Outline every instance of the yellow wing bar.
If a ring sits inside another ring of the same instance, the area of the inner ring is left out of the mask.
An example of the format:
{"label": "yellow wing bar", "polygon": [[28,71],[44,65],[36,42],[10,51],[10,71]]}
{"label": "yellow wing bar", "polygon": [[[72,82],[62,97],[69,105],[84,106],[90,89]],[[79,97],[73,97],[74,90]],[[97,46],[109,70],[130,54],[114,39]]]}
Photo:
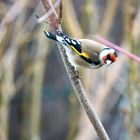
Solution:
{"label": "yellow wing bar", "polygon": [[71,46],[72,49],[80,56],[82,56],[86,58],[89,58],[89,55],[85,52],[81,52],[81,53],[74,48],[76,47]]}

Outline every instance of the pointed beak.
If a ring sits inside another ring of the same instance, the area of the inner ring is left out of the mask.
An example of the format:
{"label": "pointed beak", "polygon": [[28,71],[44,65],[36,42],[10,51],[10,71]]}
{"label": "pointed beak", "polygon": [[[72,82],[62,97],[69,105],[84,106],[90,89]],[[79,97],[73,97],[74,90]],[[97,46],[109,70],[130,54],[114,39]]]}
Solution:
{"label": "pointed beak", "polygon": [[112,62],[113,61],[107,60],[106,61],[107,66],[109,66]]}

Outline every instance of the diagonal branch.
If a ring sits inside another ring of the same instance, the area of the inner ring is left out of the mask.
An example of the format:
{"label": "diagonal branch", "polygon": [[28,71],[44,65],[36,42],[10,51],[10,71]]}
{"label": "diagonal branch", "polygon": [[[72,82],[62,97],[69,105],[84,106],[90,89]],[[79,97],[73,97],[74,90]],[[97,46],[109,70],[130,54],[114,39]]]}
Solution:
{"label": "diagonal branch", "polygon": [[96,35],[96,39],[100,42],[108,46],[113,48],[118,51],[124,54],[130,58],[138,62],[140,62],[140,57],[132,53],[131,53],[123,48],[122,48],[119,46],[115,44],[100,36]]}
{"label": "diagonal branch", "polygon": [[[94,107],[91,104],[84,89],[80,80],[78,77],[74,67],[68,62],[66,54],[64,49],[61,45],[57,43],[57,45],[59,49],[61,55],[66,69],[69,77],[71,81],[71,83],[80,102],[87,114],[87,115],[96,131],[98,135],[101,140],[109,140],[109,138],[104,128],[96,114]],[[50,24],[54,32],[57,29],[62,30],[59,24],[58,19],[59,18],[56,12],[55,10],[51,15],[49,15]],[[47,12],[51,9],[54,9],[54,7],[52,7],[52,4],[50,0],[42,0],[43,5]]]}
{"label": "diagonal branch", "polygon": [[[61,0],[57,0],[53,7],[51,9],[49,6],[46,1],[42,1],[43,5],[47,8],[44,9],[47,9],[47,13],[41,17],[39,18],[38,22],[40,23],[46,19],[54,12],[55,12],[55,8],[57,8],[60,4],[60,10],[62,7],[61,8],[62,4],[62,1]],[[50,6],[53,6],[51,4],[50,2]],[[50,0],[48,0],[48,1],[49,1]],[[49,9],[49,10],[48,11],[48,9]]]}

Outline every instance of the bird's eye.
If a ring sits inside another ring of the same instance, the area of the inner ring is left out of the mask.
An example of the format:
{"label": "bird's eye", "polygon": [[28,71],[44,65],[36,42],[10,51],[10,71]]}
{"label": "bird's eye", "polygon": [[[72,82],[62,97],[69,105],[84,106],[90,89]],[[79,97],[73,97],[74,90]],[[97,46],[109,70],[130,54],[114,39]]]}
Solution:
{"label": "bird's eye", "polygon": [[110,54],[108,54],[107,57],[108,60],[112,59],[110,58]]}

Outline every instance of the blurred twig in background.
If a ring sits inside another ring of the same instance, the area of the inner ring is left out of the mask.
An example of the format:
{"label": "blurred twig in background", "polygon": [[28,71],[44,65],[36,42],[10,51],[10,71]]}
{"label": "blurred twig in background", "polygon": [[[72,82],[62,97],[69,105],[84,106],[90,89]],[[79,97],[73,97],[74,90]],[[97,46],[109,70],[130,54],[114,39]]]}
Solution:
{"label": "blurred twig in background", "polygon": [[103,35],[104,36],[108,35],[109,32],[113,23],[113,20],[115,16],[117,9],[118,4],[118,0],[112,0],[114,1],[107,0],[107,6],[106,6],[102,21],[103,21],[100,25],[99,30],[99,34]]}

